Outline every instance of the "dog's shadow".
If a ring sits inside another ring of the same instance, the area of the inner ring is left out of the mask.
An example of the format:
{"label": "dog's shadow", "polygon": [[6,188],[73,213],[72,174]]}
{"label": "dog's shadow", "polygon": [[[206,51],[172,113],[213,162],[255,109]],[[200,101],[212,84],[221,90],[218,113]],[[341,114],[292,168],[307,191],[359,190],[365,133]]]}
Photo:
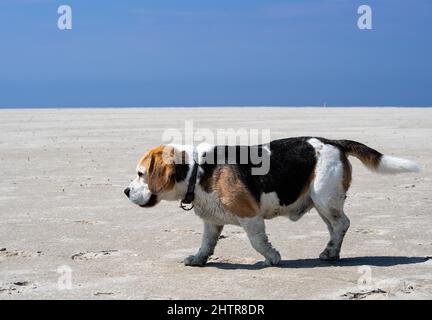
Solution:
{"label": "dog's shadow", "polygon": [[[432,258],[432,257],[417,257],[395,256],[366,256],[362,257],[358,257],[344,258],[337,261],[324,261],[317,259],[306,259],[286,260],[282,260],[275,268],[301,269],[327,267],[347,267],[369,265],[367,266],[388,267],[393,266],[423,263]],[[252,264],[232,263],[218,262],[208,262],[205,266],[230,270],[234,269],[255,270],[267,268],[262,262]]]}

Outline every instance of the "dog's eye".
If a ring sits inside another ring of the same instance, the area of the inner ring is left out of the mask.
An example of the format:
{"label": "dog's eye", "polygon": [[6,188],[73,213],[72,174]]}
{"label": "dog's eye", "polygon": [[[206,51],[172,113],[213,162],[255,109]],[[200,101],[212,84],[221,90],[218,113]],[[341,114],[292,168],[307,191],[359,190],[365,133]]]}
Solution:
{"label": "dog's eye", "polygon": [[141,172],[136,173],[138,174],[138,177],[142,177],[143,175],[143,173]]}

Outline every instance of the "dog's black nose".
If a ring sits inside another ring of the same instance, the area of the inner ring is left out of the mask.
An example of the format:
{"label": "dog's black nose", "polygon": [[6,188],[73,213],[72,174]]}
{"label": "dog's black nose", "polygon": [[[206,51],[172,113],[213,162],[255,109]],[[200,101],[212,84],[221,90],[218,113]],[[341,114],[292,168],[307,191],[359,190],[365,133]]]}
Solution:
{"label": "dog's black nose", "polygon": [[129,186],[128,189],[127,187],[124,191],[125,195],[129,198],[130,190]]}

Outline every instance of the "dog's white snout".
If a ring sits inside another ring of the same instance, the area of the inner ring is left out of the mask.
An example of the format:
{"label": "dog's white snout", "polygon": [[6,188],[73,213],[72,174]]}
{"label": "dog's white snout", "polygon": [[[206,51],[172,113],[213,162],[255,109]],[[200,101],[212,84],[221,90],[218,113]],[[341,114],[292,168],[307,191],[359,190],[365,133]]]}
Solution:
{"label": "dog's white snout", "polygon": [[135,180],[131,182],[131,184],[124,191],[124,192],[129,199],[129,200],[138,205],[145,205],[150,199],[152,194],[151,193],[147,185],[143,183],[138,180]]}

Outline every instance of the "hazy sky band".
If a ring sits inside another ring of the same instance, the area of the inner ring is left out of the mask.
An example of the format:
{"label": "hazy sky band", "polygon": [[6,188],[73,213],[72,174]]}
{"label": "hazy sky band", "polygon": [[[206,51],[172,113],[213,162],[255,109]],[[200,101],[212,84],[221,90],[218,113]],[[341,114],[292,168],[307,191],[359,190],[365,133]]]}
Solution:
{"label": "hazy sky band", "polygon": [[[82,0],[1,0],[0,7],[0,107],[72,107],[254,105],[327,105],[331,106],[364,105],[432,106],[432,65],[431,61],[432,1],[424,0],[405,1],[397,0],[364,1],[342,0],[260,1],[249,0],[189,1],[153,1],[131,0],[122,1]],[[73,8],[73,30],[61,31],[57,28],[57,6],[67,4]],[[373,10],[373,30],[358,30],[357,25],[357,7],[362,4],[369,4]]]}

